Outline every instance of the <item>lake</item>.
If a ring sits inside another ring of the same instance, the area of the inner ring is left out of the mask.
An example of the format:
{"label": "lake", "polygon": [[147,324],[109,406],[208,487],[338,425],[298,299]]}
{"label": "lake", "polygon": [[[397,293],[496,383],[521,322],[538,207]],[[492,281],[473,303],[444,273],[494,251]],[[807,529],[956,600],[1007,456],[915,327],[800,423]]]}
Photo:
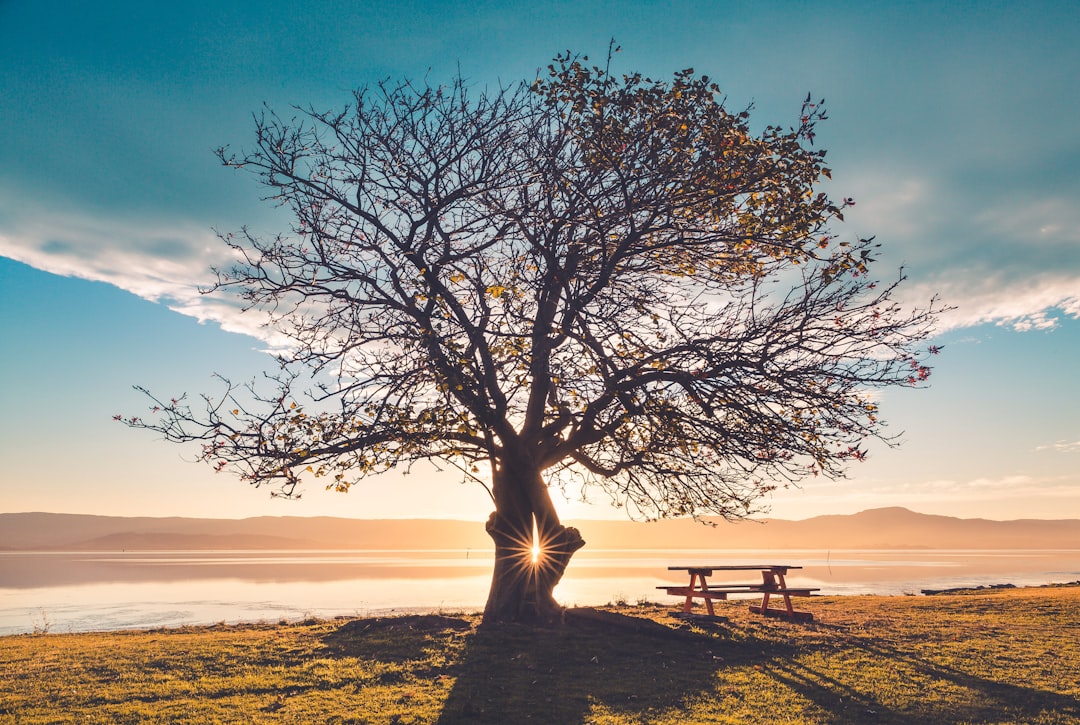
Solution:
{"label": "lake", "polygon": [[[308,551],[0,552],[0,635],[38,631],[69,632],[164,627],[197,624],[292,620],[343,615],[373,616],[392,613],[479,610],[484,605],[492,569],[492,554],[473,550],[369,551]],[[597,605],[617,601],[678,601],[655,589],[659,585],[685,582],[686,573],[666,571],[671,565],[748,564],[785,564],[803,567],[787,576],[789,585],[819,587],[822,595],[917,594],[922,590],[1000,584],[1029,586],[1080,581],[1080,550],[755,550],[583,550],[576,555],[555,595],[565,605]],[[719,573],[710,583],[724,582]],[[735,573],[731,581],[746,577]]]}

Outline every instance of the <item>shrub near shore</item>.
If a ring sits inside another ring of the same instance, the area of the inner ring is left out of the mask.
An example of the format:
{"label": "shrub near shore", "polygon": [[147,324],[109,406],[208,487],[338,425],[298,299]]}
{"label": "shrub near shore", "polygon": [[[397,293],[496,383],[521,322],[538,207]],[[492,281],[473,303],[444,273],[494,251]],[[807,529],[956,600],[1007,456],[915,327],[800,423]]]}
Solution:
{"label": "shrub near shore", "polygon": [[743,604],[730,602],[715,622],[687,622],[671,617],[671,605],[650,604],[571,612],[565,627],[542,630],[511,626],[481,627],[477,615],[441,615],[185,628],[139,632],[26,635],[0,637],[0,723],[188,722],[193,723],[598,723],[832,723],[991,722],[1080,723],[1080,587],[1048,587],[923,597],[817,597],[799,602],[816,615],[814,623],[796,624],[752,615]]}

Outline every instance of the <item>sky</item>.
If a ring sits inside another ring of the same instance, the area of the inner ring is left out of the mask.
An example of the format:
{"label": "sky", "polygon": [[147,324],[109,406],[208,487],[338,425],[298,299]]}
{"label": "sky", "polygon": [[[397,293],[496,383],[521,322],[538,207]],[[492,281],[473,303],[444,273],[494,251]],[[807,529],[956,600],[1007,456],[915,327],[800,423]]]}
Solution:
{"label": "sky", "polygon": [[[257,321],[196,290],[225,252],[214,231],[283,231],[287,220],[262,200],[255,180],[219,167],[214,148],[251,145],[254,113],[263,106],[341,108],[355,88],[389,78],[451,79],[458,72],[481,88],[530,80],[557,54],[568,49],[600,59],[613,36],[623,48],[614,70],[663,77],[690,66],[718,81],[733,108],[754,104],[753,124],[792,125],[807,92],[825,98],[829,116],[817,135],[834,172],[828,193],[857,200],[837,234],[876,237],[884,247],[875,273],[886,279],[905,269],[904,299],[923,303],[934,293],[956,309],[942,318],[934,343],[944,346],[927,389],[886,391],[879,407],[902,446],[870,445],[870,457],[841,481],[815,480],[772,494],[771,516],[795,519],[888,506],[966,518],[1080,518],[1080,157],[1080,30],[1080,5],[1074,2],[620,2],[281,1],[157,3],[0,0],[0,483],[0,512],[49,511],[92,514],[239,518],[260,515],[486,518],[492,507],[483,488],[424,466],[366,481],[344,496],[311,486],[299,501],[286,501],[192,462],[193,452],[111,421],[114,414],[140,414],[146,403],[131,387],[140,384],[166,397],[214,390],[213,373],[245,381],[272,367]],[[618,517],[605,505],[556,500],[564,517]]]}

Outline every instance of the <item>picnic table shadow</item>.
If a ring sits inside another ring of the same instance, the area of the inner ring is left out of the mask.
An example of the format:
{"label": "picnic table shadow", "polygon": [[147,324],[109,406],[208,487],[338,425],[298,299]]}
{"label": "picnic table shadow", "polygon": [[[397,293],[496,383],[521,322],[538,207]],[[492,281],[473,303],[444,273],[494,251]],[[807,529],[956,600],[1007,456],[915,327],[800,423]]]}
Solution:
{"label": "picnic table shadow", "polygon": [[[754,664],[790,654],[784,644],[726,640],[723,617],[697,626],[666,626],[649,619],[587,608],[568,610],[566,624],[546,629],[514,625],[473,625],[464,618],[429,615],[352,621],[323,638],[329,652],[399,662],[422,659],[425,647],[432,647],[431,634],[438,632],[465,639],[458,655],[435,671],[415,673],[427,677],[449,676],[456,678],[436,723],[444,725],[522,722],[572,724],[586,722],[595,708],[628,713],[682,709],[688,700],[715,695],[717,671],[728,666]],[[393,627],[393,637],[367,637],[379,627]]]}
{"label": "picnic table shadow", "polygon": [[851,636],[841,627],[822,623],[822,628],[853,650],[861,650],[871,657],[895,663],[898,678],[906,674],[929,677],[931,681],[948,682],[965,689],[970,695],[949,703],[927,702],[902,712],[892,710],[879,699],[874,683],[866,682],[856,686],[844,682],[827,672],[790,659],[775,659],[762,666],[772,679],[813,702],[828,714],[826,722],[835,724],[848,723],[985,723],[1012,722],[1059,722],[1056,718],[1063,717],[1069,722],[1080,722],[1080,698],[1058,692],[985,678],[957,668],[917,656],[876,639]]}

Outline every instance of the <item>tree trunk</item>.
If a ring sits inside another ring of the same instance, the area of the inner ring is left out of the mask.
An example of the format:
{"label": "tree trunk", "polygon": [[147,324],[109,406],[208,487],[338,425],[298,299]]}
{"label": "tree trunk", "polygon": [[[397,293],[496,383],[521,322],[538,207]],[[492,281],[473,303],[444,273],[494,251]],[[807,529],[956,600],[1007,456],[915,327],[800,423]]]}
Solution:
{"label": "tree trunk", "polygon": [[516,622],[548,624],[562,621],[563,609],[554,599],[553,590],[561,578],[573,554],[585,544],[576,528],[562,526],[538,470],[528,466],[501,466],[495,473],[493,490],[496,506],[487,523],[487,530],[495,542],[495,562],[492,582],[484,614],[484,622]]}

